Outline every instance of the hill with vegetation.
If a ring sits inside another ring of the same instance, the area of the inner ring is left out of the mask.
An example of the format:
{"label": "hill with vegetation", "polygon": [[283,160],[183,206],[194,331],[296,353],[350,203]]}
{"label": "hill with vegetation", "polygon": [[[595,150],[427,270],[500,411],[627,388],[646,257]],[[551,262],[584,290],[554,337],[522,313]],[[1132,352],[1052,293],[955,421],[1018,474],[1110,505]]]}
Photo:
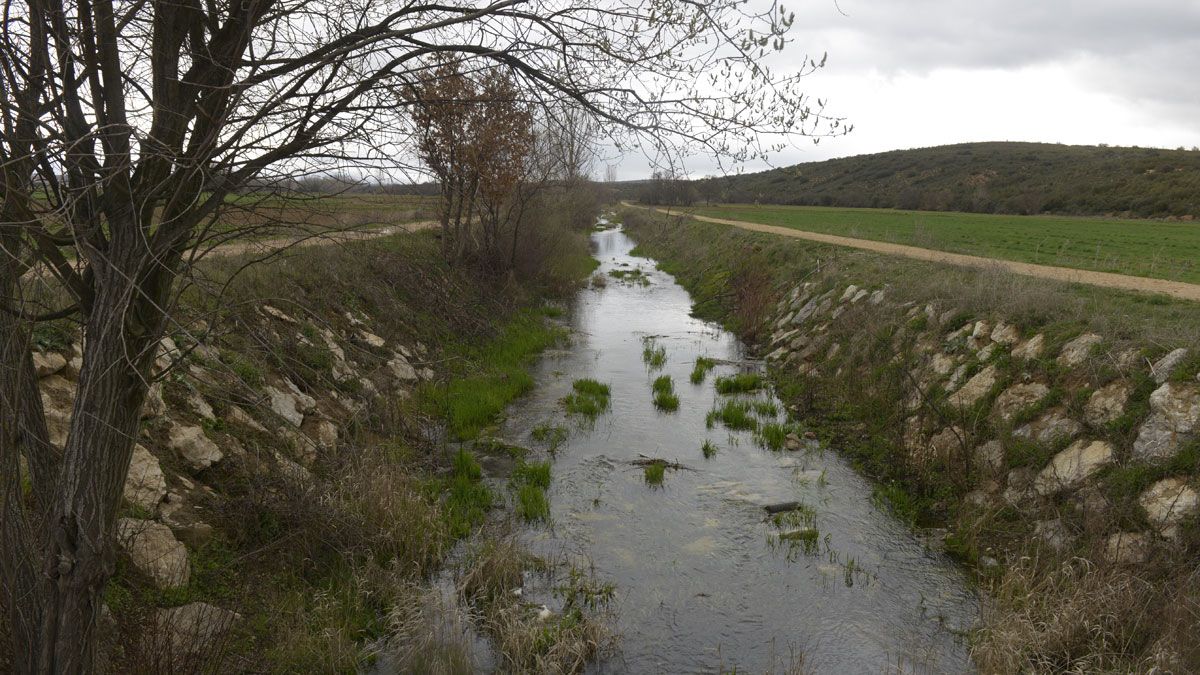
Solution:
{"label": "hill with vegetation", "polygon": [[1200,216],[1200,154],[1199,150],[1079,146],[1031,143],[994,142],[963,144],[895,151],[801,164],[758,173],[697,181],[699,199],[726,202],[885,208],[1024,214],[1104,215],[1128,217],[1180,218]]}

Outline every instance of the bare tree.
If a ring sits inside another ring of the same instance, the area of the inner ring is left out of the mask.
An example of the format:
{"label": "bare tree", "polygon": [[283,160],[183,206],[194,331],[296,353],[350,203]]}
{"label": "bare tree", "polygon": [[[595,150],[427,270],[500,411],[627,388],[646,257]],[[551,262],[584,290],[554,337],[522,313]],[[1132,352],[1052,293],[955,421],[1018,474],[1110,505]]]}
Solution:
{"label": "bare tree", "polygon": [[[211,239],[228,196],[255,180],[263,184],[316,167],[377,166],[409,151],[414,140],[414,121],[391,93],[417,85],[430,57],[445,53],[475,65],[506,69],[530,106],[570,106],[606,126],[622,148],[637,144],[666,154],[704,150],[733,160],[765,154],[796,133],[837,133],[842,130],[801,92],[799,77],[820,64],[806,59],[804,72],[777,75],[761,64],[765,55],[784,47],[793,17],[774,4],[752,13],[741,0],[512,0],[411,3],[404,0],[224,0],[165,2],[133,0],[5,0],[0,40],[0,503],[0,578],[18,671],[34,673],[72,673],[92,670],[102,591],[114,568],[114,525],[146,390],[159,373],[154,366],[157,344],[172,322],[175,292]],[[65,445],[51,445],[34,371],[30,337],[36,322],[72,316],[82,328],[85,354]]]}

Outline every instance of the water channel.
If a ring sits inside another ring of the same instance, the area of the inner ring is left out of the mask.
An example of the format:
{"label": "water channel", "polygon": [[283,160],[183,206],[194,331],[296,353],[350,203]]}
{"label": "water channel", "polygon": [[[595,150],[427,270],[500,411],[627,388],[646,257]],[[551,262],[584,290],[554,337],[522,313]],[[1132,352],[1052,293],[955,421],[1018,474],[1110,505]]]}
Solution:
{"label": "water channel", "polygon": [[[800,451],[772,451],[755,442],[753,433],[706,425],[706,414],[724,399],[713,388],[716,376],[759,368],[734,336],[717,325],[690,317],[690,295],[651,260],[629,254],[635,243],[618,228],[592,235],[601,272],[639,269],[647,276],[581,290],[572,313],[573,339],[570,348],[548,353],[534,371],[538,387],[510,408],[502,436],[526,446],[538,425],[565,424],[571,433],[553,462],[550,525],[532,527],[526,534],[535,550],[568,550],[589,557],[601,579],[615,583],[614,619],[619,637],[617,652],[594,667],[601,673],[782,672],[802,662],[804,673],[961,672],[972,670],[963,634],[977,618],[979,601],[954,563],[927,549],[918,536],[872,501],[872,486],[835,453],[809,443]],[[611,410],[590,424],[566,417],[561,402],[576,378],[590,377],[611,386]],[[804,526],[818,531],[801,542],[779,540],[788,529],[767,519],[762,505],[795,500],[807,506]],[[652,403],[651,382],[663,374],[671,376],[681,403],[677,412],[659,413]],[[646,484],[642,468],[630,463],[642,457],[664,458],[686,468],[667,471],[661,488]],[[720,361],[701,385],[690,384],[689,375],[701,355]],[[667,351],[662,369],[651,369],[642,359],[646,338]],[[707,460],[700,449],[706,439],[718,448]],[[756,400],[778,404],[769,393],[759,393]]]}

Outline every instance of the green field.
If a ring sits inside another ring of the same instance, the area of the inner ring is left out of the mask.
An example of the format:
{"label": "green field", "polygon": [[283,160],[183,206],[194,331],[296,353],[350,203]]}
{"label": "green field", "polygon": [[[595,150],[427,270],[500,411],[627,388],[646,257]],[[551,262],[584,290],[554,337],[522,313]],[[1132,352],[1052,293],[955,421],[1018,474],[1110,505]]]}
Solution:
{"label": "green field", "polygon": [[733,204],[692,209],[699,215],[788,227],[801,230],[882,241],[993,258],[1189,282],[1200,282],[1200,222],[1171,222],[1074,217],[1022,216],[898,210]]}

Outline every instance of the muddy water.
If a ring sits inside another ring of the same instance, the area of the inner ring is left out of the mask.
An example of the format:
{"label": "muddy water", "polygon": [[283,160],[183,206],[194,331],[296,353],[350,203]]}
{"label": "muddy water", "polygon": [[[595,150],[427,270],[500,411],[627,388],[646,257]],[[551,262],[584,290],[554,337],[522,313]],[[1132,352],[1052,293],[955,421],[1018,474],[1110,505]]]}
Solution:
{"label": "muddy water", "polygon": [[[620,635],[618,652],[595,669],[605,673],[708,672],[780,672],[802,662],[805,672],[959,672],[972,670],[962,635],[978,614],[977,600],[953,564],[927,549],[912,532],[872,503],[871,486],[836,455],[810,445],[799,451],[774,452],[756,444],[752,433],[706,427],[706,415],[720,399],[713,387],[714,376],[755,368],[734,336],[715,325],[689,317],[690,295],[649,260],[629,255],[634,242],[618,229],[593,235],[602,272],[639,268],[649,276],[649,284],[617,282],[580,292],[573,315],[575,338],[571,348],[546,355],[537,371],[538,388],[510,409],[504,436],[531,446],[530,431],[539,424],[565,424],[571,435],[553,463],[552,525],[529,530],[533,546],[548,552],[564,549],[589,556],[601,579],[616,583],[615,622]],[[565,416],[560,401],[576,378],[591,377],[612,386],[612,409],[592,425]],[[812,508],[818,537],[804,545],[778,540],[779,528],[764,517],[763,504],[797,500]],[[652,404],[651,381],[662,373],[673,377],[681,405],[676,413],[659,413]],[[640,468],[629,463],[643,456],[666,458],[687,468],[667,472],[662,487],[647,486]],[[698,355],[723,360],[701,385],[690,384],[689,375]],[[650,370],[641,357],[646,336],[667,350],[662,370]],[[715,456],[705,460],[700,447],[707,438],[719,448]]]}

